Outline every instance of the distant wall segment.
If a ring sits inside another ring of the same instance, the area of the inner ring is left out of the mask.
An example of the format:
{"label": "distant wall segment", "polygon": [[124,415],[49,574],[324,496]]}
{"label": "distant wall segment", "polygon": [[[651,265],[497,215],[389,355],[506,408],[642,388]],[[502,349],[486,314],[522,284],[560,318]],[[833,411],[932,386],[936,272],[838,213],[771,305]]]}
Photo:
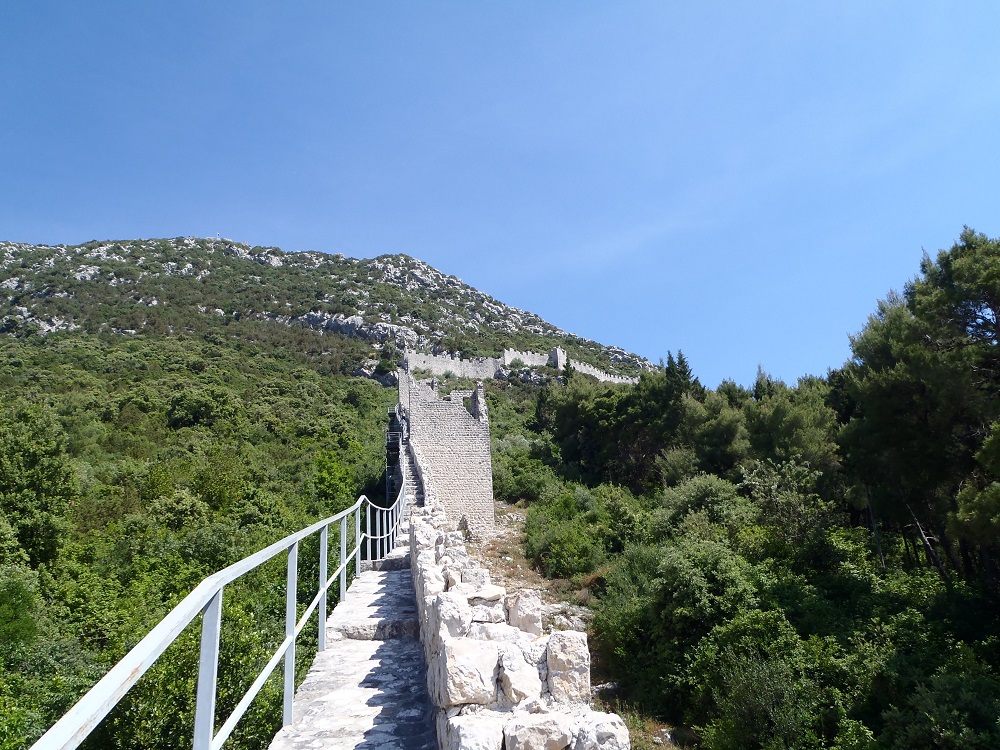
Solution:
{"label": "distant wall segment", "polygon": [[[425,495],[440,502],[452,523],[468,532],[474,538],[487,539],[493,536],[495,530],[491,452],[488,411],[482,386],[471,392],[454,392],[442,400],[433,388],[415,381],[409,373],[399,371],[399,398],[409,418],[410,441],[421,460]],[[463,401],[469,399],[468,409]]]}
{"label": "distant wall segment", "polygon": [[518,359],[527,367],[540,367],[550,365],[561,371],[565,369],[567,362],[576,371],[595,377],[598,381],[625,384],[636,384],[638,379],[610,374],[591,365],[570,359],[559,346],[546,353],[526,352],[510,349],[505,350],[502,358],[478,358],[465,360],[453,355],[432,355],[407,351],[404,360],[404,368],[410,372],[419,369],[427,370],[433,374],[443,376],[449,373],[458,377],[474,379],[483,379],[494,378],[498,370],[509,367]]}

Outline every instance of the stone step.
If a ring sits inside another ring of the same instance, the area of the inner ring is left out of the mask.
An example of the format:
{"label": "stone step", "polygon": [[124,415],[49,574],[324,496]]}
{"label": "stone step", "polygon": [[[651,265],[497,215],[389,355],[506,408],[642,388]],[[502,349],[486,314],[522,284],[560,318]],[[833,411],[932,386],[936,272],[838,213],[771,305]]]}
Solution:
{"label": "stone step", "polygon": [[[327,648],[317,655],[308,674],[295,695],[292,723],[278,732],[269,750],[437,750],[433,713],[426,686],[426,668],[419,636],[414,590],[410,570],[372,570],[359,573],[327,621]],[[393,551],[392,559],[408,555],[402,544]]]}
{"label": "stone step", "polygon": [[339,603],[327,622],[327,635],[329,640],[389,640],[402,638],[415,639],[420,635],[411,575],[408,569],[364,571],[351,583],[343,602]]}
{"label": "stone step", "polygon": [[343,640],[328,644],[327,650],[318,654],[305,680],[300,686],[295,698],[292,724],[280,730],[270,745],[270,750],[435,750],[437,746],[430,703],[426,688],[426,672],[420,642],[416,640]]}

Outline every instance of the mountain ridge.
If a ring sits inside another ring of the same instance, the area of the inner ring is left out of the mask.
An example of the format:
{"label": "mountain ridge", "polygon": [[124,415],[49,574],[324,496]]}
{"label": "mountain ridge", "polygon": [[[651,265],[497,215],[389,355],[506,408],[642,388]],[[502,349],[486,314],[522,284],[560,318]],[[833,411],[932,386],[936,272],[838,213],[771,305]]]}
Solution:
{"label": "mountain ridge", "polygon": [[625,376],[656,368],[647,360],[618,347],[608,346],[570,334],[531,312],[508,305],[418,259],[401,253],[362,259],[316,251],[287,252],[275,247],[253,246],[222,238],[187,238],[91,241],[77,245],[37,245],[0,240],[0,333],[14,335],[44,334],[81,328],[130,335],[150,325],[150,318],[166,319],[182,326],[191,314],[241,319],[253,318],[359,338],[376,346],[434,352],[459,352],[465,357],[496,355],[506,347],[544,351],[560,345],[577,359]]}

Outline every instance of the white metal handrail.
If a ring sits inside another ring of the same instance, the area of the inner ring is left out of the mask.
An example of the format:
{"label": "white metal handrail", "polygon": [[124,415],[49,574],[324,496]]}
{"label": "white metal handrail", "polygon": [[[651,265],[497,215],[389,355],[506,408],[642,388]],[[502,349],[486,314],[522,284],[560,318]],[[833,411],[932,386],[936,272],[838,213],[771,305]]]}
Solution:
{"label": "white metal handrail", "polygon": [[[295,669],[295,641],[314,611],[319,610],[318,651],[326,649],[327,592],[335,580],[339,579],[340,601],[346,594],[348,565],[352,559],[358,572],[364,540],[368,541],[368,560],[382,560],[394,545],[407,502],[405,477],[395,501],[387,508],[376,505],[363,495],[349,508],[331,517],[317,522],[206,578],[174,608],[55,724],[32,746],[31,750],[72,750],[79,745],[196,617],[203,615],[193,741],[193,750],[216,750],[222,746],[280,661],[284,660],[283,725],[291,724]],[[226,585],[283,552],[287,553],[285,638],[216,734],[214,727],[223,593]],[[299,542],[320,532],[319,585],[317,593],[300,618],[296,620],[298,553]],[[329,527],[339,522],[340,543],[339,566],[327,577]],[[347,552],[348,519],[353,514],[355,547]],[[361,534],[362,513],[365,517],[366,532]]]}

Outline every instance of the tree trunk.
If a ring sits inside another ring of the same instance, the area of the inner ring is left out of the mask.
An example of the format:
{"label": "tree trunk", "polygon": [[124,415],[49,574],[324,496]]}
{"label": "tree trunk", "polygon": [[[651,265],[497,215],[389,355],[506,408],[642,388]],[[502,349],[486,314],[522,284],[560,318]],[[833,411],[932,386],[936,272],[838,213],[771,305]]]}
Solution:
{"label": "tree trunk", "polygon": [[907,502],[906,507],[917,529],[923,543],[925,552],[929,561],[936,568],[944,583],[950,588],[951,584],[950,579],[939,558],[936,551],[923,529],[918,519],[912,510],[911,506]]}

